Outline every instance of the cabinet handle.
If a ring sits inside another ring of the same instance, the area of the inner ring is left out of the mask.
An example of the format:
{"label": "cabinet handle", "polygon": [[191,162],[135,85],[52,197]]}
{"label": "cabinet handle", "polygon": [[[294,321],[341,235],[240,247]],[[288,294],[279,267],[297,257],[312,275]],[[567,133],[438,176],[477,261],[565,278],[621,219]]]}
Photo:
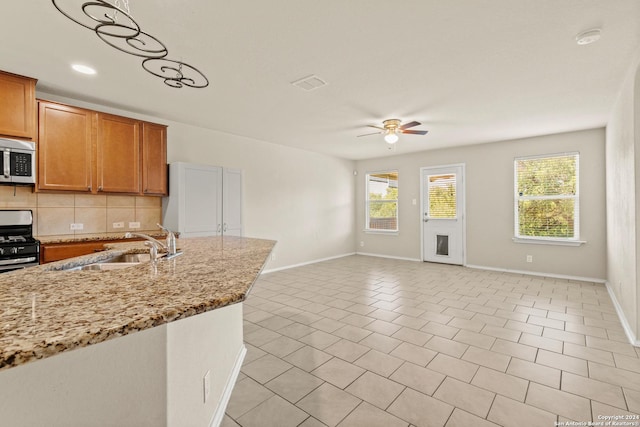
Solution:
{"label": "cabinet handle", "polygon": [[88,186],[87,189],[89,191],[93,190],[92,189],[92,186]]}
{"label": "cabinet handle", "polygon": [[103,191],[103,187],[101,186],[99,186],[98,189],[98,191]]}
{"label": "cabinet handle", "polygon": [[223,228],[223,232],[227,232],[227,225],[228,224],[224,223]]}
{"label": "cabinet handle", "polygon": [[217,232],[220,233],[221,229],[221,224],[218,224],[217,227]]}

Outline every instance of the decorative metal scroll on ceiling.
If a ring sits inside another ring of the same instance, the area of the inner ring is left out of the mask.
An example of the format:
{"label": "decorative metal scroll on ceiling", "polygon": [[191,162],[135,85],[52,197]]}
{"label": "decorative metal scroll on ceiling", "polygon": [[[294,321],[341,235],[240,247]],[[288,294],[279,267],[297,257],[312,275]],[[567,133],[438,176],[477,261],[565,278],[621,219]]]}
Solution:
{"label": "decorative metal scroll on ceiling", "polygon": [[203,88],[208,86],[209,82],[205,75],[196,68],[184,62],[167,58],[168,50],[164,44],[155,37],[143,31],[140,26],[131,16],[129,8],[129,0],[114,0],[110,3],[103,0],[95,0],[84,2],[72,12],[62,8],[59,4],[70,3],[78,3],[77,0],[51,0],[56,9],[69,19],[82,26],[93,31],[103,41],[110,46],[122,52],[143,58],[142,66],[146,71],[155,76],[163,79],[165,84],[174,88],[181,88],[185,86],[196,88]]}

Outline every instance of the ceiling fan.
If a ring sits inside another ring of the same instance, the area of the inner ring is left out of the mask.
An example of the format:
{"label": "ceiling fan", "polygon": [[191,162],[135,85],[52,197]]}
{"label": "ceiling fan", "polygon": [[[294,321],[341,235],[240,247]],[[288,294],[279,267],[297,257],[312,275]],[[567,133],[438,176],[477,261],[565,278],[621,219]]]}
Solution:
{"label": "ceiling fan", "polygon": [[380,130],[377,132],[360,135],[358,137],[380,134],[384,134],[384,140],[391,145],[398,141],[399,137],[399,134],[407,134],[424,135],[429,132],[426,130],[407,130],[410,128],[420,125],[420,122],[414,121],[401,125],[401,120],[397,119],[389,119],[383,121],[383,127],[372,125],[367,125]]}

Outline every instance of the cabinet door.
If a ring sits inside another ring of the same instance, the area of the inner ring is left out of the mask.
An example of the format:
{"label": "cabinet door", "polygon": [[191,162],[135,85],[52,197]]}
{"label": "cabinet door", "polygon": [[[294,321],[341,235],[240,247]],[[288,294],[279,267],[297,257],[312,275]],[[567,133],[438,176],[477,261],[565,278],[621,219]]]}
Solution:
{"label": "cabinet door", "polygon": [[97,176],[98,192],[123,193],[140,193],[140,156],[141,152],[140,135],[141,122],[128,118],[98,113],[97,138]]}
{"label": "cabinet door", "polygon": [[223,234],[233,236],[242,236],[242,171],[235,169],[224,169],[223,178]]}
{"label": "cabinet door", "polygon": [[38,175],[38,190],[47,190],[92,192],[92,132],[95,113],[87,110],[43,101],[39,101],[39,108]]}
{"label": "cabinet door", "polygon": [[167,142],[167,130],[166,126],[159,125],[145,122],[143,125],[143,133],[142,146],[143,150],[142,171],[142,182],[143,194],[148,195],[167,195],[167,164],[166,160]]}
{"label": "cabinet door", "polygon": [[34,140],[36,135],[36,107],[35,88],[36,80],[11,74],[0,72],[0,135],[12,137],[24,138]]}

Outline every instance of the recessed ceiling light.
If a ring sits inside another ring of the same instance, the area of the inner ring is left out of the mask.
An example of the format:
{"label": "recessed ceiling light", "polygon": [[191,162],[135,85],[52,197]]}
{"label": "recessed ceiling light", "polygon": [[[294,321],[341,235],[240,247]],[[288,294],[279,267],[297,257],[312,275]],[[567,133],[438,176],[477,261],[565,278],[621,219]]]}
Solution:
{"label": "recessed ceiling light", "polygon": [[597,41],[601,38],[601,29],[591,29],[581,33],[576,36],[576,41],[578,45],[587,45],[593,43]]}
{"label": "recessed ceiling light", "polygon": [[84,65],[78,64],[74,64],[73,63],[72,68],[76,71],[83,74],[92,75],[96,74],[96,70],[94,68]]}

